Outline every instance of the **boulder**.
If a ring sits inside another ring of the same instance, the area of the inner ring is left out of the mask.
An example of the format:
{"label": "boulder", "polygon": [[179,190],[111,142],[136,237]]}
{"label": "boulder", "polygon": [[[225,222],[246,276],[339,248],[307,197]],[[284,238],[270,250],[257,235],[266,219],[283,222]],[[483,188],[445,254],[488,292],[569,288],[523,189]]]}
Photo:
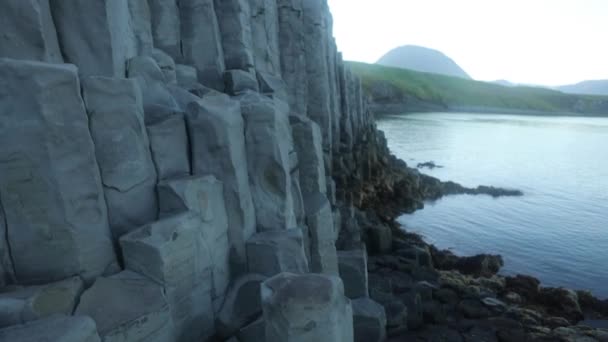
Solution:
{"label": "boulder", "polygon": [[159,180],[164,180],[186,176],[190,174],[189,145],[186,126],[184,116],[180,113],[166,117],[166,118],[153,124],[148,124],[146,127],[150,143],[150,147],[153,160]]}
{"label": "boulder", "polygon": [[83,80],[83,92],[89,118],[89,125],[95,146],[96,157],[99,164],[108,210],[110,226],[116,239],[142,225],[155,220],[158,214],[158,207],[155,188],[157,177],[151,155],[149,141],[145,127],[141,95],[136,81],[132,80],[91,76]]}
{"label": "boulder", "polygon": [[84,282],[78,277],[74,277],[66,280],[41,286],[34,286],[19,288],[13,291],[9,292],[0,293],[0,327],[20,324],[50,316],[56,314],[61,314],[70,315],[73,311],[81,293],[84,289]]}
{"label": "boulder", "polygon": [[383,306],[369,298],[359,298],[352,301],[354,333],[354,342],[381,342],[385,341],[386,335],[386,325],[387,323],[385,310]]}
{"label": "boulder", "polygon": [[282,272],[303,273],[307,273],[309,269],[303,246],[302,230],[298,229],[288,229],[290,230],[269,231],[256,234],[247,241],[247,255],[249,271],[267,276],[272,276]]}
{"label": "boulder", "polygon": [[158,184],[158,192],[160,204],[160,217],[165,217],[187,211],[191,211],[200,217],[197,224],[203,240],[207,246],[210,254],[213,279],[213,299],[223,296],[227,289],[230,279],[230,246],[228,236],[228,220],[225,207],[223,187],[222,183],[213,176],[194,176],[164,181]]}
{"label": "boulder", "polygon": [[369,295],[368,290],[367,258],[367,254],[365,250],[361,249],[360,250],[342,251],[338,252],[339,273],[344,285],[346,296],[352,299],[362,297],[366,297]]}
{"label": "boulder", "polygon": [[539,291],[540,281],[534,277],[522,275],[518,275],[511,277],[505,277],[506,288],[510,291],[512,291],[524,297],[528,300],[534,300],[538,297]]}
{"label": "boulder", "polygon": [[221,39],[224,55],[225,65],[226,69],[235,69],[248,70],[254,66],[252,34],[251,29],[251,14],[249,0],[214,0],[215,8],[221,34]]}
{"label": "boulder", "polygon": [[97,331],[95,322],[90,317],[82,316],[68,317],[70,316],[55,316],[48,318],[34,321],[21,325],[14,326],[0,330],[0,341],[27,342],[50,341],[71,342],[99,342],[101,341]]}
{"label": "boulder", "polygon": [[288,118],[288,105],[280,100],[274,100],[257,93],[250,92],[239,97],[243,117],[245,121],[245,137],[247,153],[249,157],[248,162],[249,178],[255,207],[258,231],[282,229],[288,229],[297,227],[292,189],[290,152],[294,149]]}
{"label": "boulder", "polygon": [[80,274],[87,282],[117,266],[107,219],[107,211],[97,162],[86,113],[82,102],[76,67],[68,65],[55,65],[36,62],[0,59],[0,98],[11,99],[10,103],[4,102],[0,106],[0,175],[0,193],[9,243],[11,248],[14,269],[19,284],[40,284],[59,280]]}
{"label": "boulder", "polygon": [[572,290],[563,288],[541,288],[539,294],[538,300],[545,305],[550,313],[556,316],[567,318],[570,322],[576,323],[584,318],[579,302],[578,296],[576,292]]}
{"label": "boulder", "polygon": [[49,0],[4,0],[0,6],[0,28],[3,33],[2,43],[0,45],[0,57],[4,57],[18,59],[35,60],[53,63],[63,63],[63,58],[59,46],[54,22],[50,12]]}
{"label": "boulder", "polygon": [[257,317],[261,316],[262,310],[260,299],[260,284],[268,278],[266,276],[255,274],[248,274],[241,277],[234,282],[227,293],[226,298],[222,307],[218,314],[217,319],[218,334],[223,337],[228,337],[233,335]]}
{"label": "boulder", "polygon": [[174,340],[174,328],[170,310],[162,287],[138,274],[130,271],[124,271],[111,277],[101,277],[96,280],[92,287],[85,291],[75,312],[76,315],[89,315],[96,323],[98,332],[104,341],[119,342],[140,342],[149,341],[168,342]]}
{"label": "boulder", "polygon": [[242,94],[249,90],[257,92],[259,89],[257,80],[253,74],[247,71],[235,69],[225,71],[223,75],[225,86],[226,92],[233,96]]}
{"label": "boulder", "polygon": [[240,329],[236,336],[240,342],[266,342],[265,335],[265,321],[261,318]]}
{"label": "boulder", "polygon": [[330,203],[325,196],[319,193],[315,197],[311,196],[305,200],[306,216],[306,221],[309,229],[311,261],[311,271],[319,273],[329,274],[337,276],[339,272],[338,267],[338,258],[336,250],[335,243],[337,237],[334,228],[333,216]]}
{"label": "boulder", "polygon": [[163,51],[173,58],[179,60],[181,57],[180,16],[179,9],[175,0],[148,0],[152,21],[151,21],[153,41],[155,47]]}
{"label": "boulder", "polygon": [[354,340],[353,331],[353,313],[350,300],[344,296],[342,283],[339,277],[316,274],[297,275],[289,273],[282,273],[264,282],[261,291],[263,315],[266,326],[265,333],[267,342],[280,342],[329,341],[350,342]]}
{"label": "boulder", "polygon": [[196,175],[213,175],[223,183],[224,195],[228,220],[230,246],[234,261],[239,264],[246,264],[245,255],[245,241],[255,233],[256,218],[252,200],[248,176],[244,136],[244,124],[241,114],[239,103],[222,94],[209,95],[197,102],[190,102],[186,118],[191,148],[192,173]]}
{"label": "boulder", "polygon": [[183,62],[195,67],[198,73],[198,78],[202,84],[220,91],[224,91],[224,83],[222,78],[222,74],[225,69],[224,60],[224,52],[222,46],[221,36],[213,0],[180,0],[179,3],[181,22],[181,46],[183,57]]}
{"label": "boulder", "polygon": [[302,115],[307,115],[308,87],[306,69],[306,54],[304,40],[304,26],[302,15],[302,4],[303,0],[277,0],[278,14],[280,60],[282,77],[286,83],[288,96],[288,102],[291,109],[291,113]]}
{"label": "boulder", "polygon": [[127,1],[104,0],[92,2],[85,0],[66,1],[62,0],[50,0],[53,18],[56,26],[62,52],[67,62],[77,64],[80,76],[89,76],[125,77],[126,62],[132,57],[137,56],[137,42],[129,12]]}
{"label": "boulder", "polygon": [[297,153],[299,162],[300,180],[303,198],[319,193],[325,194],[327,187],[323,157],[322,142],[321,132],[319,126],[311,120],[301,115],[291,115],[290,119],[293,135],[294,146]]}
{"label": "boulder", "polygon": [[147,55],[152,51],[154,42],[152,34],[152,18],[148,0],[128,0],[127,2],[131,19],[132,27],[135,38],[137,50],[137,55]]}
{"label": "boulder", "polygon": [[269,74],[276,75],[280,75],[279,30],[277,0],[249,0],[251,15],[252,46],[256,69]]}

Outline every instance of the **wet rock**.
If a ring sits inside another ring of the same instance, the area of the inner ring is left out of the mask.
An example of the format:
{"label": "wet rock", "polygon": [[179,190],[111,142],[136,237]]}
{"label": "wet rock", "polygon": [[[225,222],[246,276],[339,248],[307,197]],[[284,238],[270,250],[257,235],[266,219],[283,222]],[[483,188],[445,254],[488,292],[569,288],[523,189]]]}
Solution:
{"label": "wet rock", "polygon": [[386,335],[386,323],[387,325],[385,310],[383,306],[368,298],[360,298],[352,301],[354,333],[354,342],[380,342],[385,341]]}
{"label": "wet rock", "polygon": [[101,341],[97,331],[95,322],[89,317],[83,316],[67,317],[69,316],[54,316],[49,318],[33,321],[22,325],[18,325],[0,330],[0,340],[5,341],[50,341],[73,342],[99,342]]}
{"label": "wet rock", "polygon": [[25,287],[10,292],[0,293],[0,328],[24,323],[57,314],[70,315],[73,311],[81,293],[84,289],[84,283],[78,276],[67,280],[46,285]]}
{"label": "wet rock", "polygon": [[457,270],[462,273],[468,275],[472,275],[478,277],[491,277],[497,273],[504,264],[502,257],[499,255],[494,255],[482,254],[469,257],[459,257],[447,250],[439,250],[433,246],[431,248],[431,253],[434,265],[439,269],[446,270]]}
{"label": "wet rock", "polygon": [[137,43],[130,16],[127,1],[102,0],[92,3],[85,0],[66,1],[60,0],[50,0],[53,18],[55,23],[61,47],[61,51],[67,62],[77,65],[79,74],[85,76],[125,77],[126,71],[126,62],[137,54]]}
{"label": "wet rock", "polygon": [[303,273],[307,273],[309,269],[305,253],[304,254],[302,231],[299,229],[288,229],[290,230],[270,231],[256,234],[247,241],[247,255],[249,270],[250,272],[268,276],[272,276],[282,272]]}
{"label": "wet rock", "polygon": [[218,333],[224,337],[232,336],[257,317],[261,316],[262,312],[262,308],[260,300],[260,284],[266,280],[266,276],[255,274],[248,274],[236,280],[229,290],[224,303],[218,314],[217,321]]}
{"label": "wet rock", "polygon": [[224,194],[223,185],[213,176],[193,176],[169,180],[159,183],[158,190],[161,217],[178,214],[188,210],[198,215],[198,220],[188,217],[188,221],[194,221],[198,225],[197,229],[207,248],[211,264],[213,277],[213,299],[223,296],[227,289],[230,279],[231,270],[230,259],[230,246],[228,236],[228,219],[223,198]]}
{"label": "wet rock", "polygon": [[145,127],[141,95],[136,81],[132,80],[101,77],[89,77],[83,80],[83,92],[89,118],[89,124],[101,173],[108,210],[110,224],[114,237],[117,238],[142,225],[155,220],[158,214],[158,206],[155,187],[157,178],[150,150],[150,145]]}
{"label": "wet rock", "polygon": [[483,303],[478,300],[474,299],[467,299],[461,300],[458,305],[458,309],[465,317],[470,318],[485,318],[491,316],[491,311],[485,307]]}
{"label": "wet rock", "polygon": [[344,285],[346,296],[352,299],[362,297],[367,297],[368,295],[367,255],[365,250],[354,250],[350,251],[339,251],[338,253],[339,273]]}
{"label": "wet rock", "polygon": [[54,22],[52,17],[48,0],[6,0],[1,4],[0,19],[0,27],[3,33],[3,39],[0,45],[0,57],[30,60],[35,60],[53,63],[63,63],[63,58],[59,46]]}
{"label": "wet rock", "polygon": [[545,305],[552,314],[566,318],[575,323],[585,318],[579,305],[577,293],[572,290],[561,288],[541,288],[539,294],[539,301]]}
{"label": "wet rock", "polygon": [[103,277],[97,279],[93,286],[85,291],[75,312],[76,315],[89,315],[96,323],[99,334],[104,341],[128,342],[151,341],[172,341],[174,334],[173,323],[168,303],[163,291],[162,287],[133,272],[125,271],[107,278]]}
{"label": "wet rock", "polygon": [[203,84],[207,86],[220,91],[224,91],[224,83],[222,78],[222,74],[225,69],[224,60],[224,52],[222,47],[221,36],[213,0],[179,0],[179,7],[181,23],[181,48],[183,56],[183,62],[196,68],[198,79]]}
{"label": "wet rock", "polygon": [[317,341],[330,341],[349,342],[354,340],[353,333],[353,313],[350,301],[344,296],[342,283],[339,277],[315,274],[298,275],[287,273],[282,273],[264,282],[261,291],[263,312],[266,325],[266,342]]}
{"label": "wet rock", "polygon": [[0,59],[0,97],[11,100],[0,105],[0,115],[3,123],[0,129],[0,193],[8,239],[18,283],[25,284],[40,284],[59,280],[79,274],[88,282],[107,271],[115,270],[116,262],[107,217],[107,211],[93,143],[89,131],[89,124],[80,93],[77,71],[74,66],[48,64],[36,62]]}
{"label": "wet rock", "polygon": [[256,218],[252,200],[247,167],[248,163],[245,150],[244,123],[238,102],[231,100],[227,95],[213,94],[195,102],[190,103],[186,117],[191,149],[192,172],[196,175],[213,175],[223,183],[224,194],[229,231],[229,238],[231,249],[231,260],[238,264],[242,265],[246,264],[245,250],[245,241],[256,232]]}
{"label": "wet rock", "polygon": [[537,279],[529,276],[521,275],[517,275],[514,277],[506,277],[506,288],[510,291],[512,291],[522,296],[528,300],[533,300],[537,297],[539,293],[539,289],[540,281]]}

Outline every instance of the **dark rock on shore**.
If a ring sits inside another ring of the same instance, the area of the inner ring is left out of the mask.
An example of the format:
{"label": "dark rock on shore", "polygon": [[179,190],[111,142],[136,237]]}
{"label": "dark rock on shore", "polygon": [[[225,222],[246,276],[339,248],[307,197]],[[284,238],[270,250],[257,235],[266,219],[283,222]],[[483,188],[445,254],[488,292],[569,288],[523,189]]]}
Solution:
{"label": "dark rock on shore", "polygon": [[417,168],[421,169],[422,168],[434,169],[437,168],[443,168],[443,166],[442,165],[438,165],[433,161],[427,161],[429,162],[419,163],[417,164]]}

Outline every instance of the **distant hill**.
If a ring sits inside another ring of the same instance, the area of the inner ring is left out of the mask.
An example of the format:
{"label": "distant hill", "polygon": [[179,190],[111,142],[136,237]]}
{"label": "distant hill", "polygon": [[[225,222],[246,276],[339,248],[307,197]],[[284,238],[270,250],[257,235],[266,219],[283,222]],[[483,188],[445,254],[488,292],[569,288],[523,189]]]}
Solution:
{"label": "distant hill", "polygon": [[565,114],[608,116],[608,96],[574,95],[550,89],[521,86],[508,87],[489,82],[483,82],[392,67],[354,62],[348,62],[354,73],[361,77],[363,86],[368,96],[372,101],[371,106],[373,111],[380,114],[433,111],[457,111],[546,115]]}
{"label": "distant hill", "polygon": [[433,73],[450,76],[458,77],[466,79],[471,79],[471,77],[456,63],[446,55],[439,51],[419,46],[411,45],[406,45],[392,50],[379,59],[376,64],[392,67],[408,69],[423,72]]}
{"label": "distant hill", "polygon": [[575,94],[603,95],[608,95],[608,80],[592,80],[588,81],[584,81],[576,84],[556,87],[556,89],[566,93]]}

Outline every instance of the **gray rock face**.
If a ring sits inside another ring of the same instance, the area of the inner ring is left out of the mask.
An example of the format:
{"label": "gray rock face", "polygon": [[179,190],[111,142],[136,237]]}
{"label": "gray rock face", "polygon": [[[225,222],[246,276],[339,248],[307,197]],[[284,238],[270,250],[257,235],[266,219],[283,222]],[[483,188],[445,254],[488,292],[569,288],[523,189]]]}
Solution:
{"label": "gray rock face", "polygon": [[265,335],[265,321],[261,318],[254,322],[240,329],[236,336],[240,342],[266,342]]}
{"label": "gray rock face", "polygon": [[[178,105],[165,85],[168,78],[176,78],[173,61],[170,57],[159,50],[154,48],[156,59],[150,56],[138,56],[129,60],[127,69],[128,78],[136,80],[138,84],[142,99],[144,112],[146,112],[145,123],[159,119],[153,113],[159,112],[158,108],[166,109],[165,112],[171,112],[177,110]],[[166,67],[163,71],[157,62],[157,59],[162,61]],[[163,118],[168,115],[162,115]]]}
{"label": "gray rock face", "polygon": [[263,94],[275,98],[277,98],[285,102],[289,103],[289,96],[287,93],[287,85],[281,77],[268,73],[260,71],[256,71],[257,79],[259,86],[259,91]]}
{"label": "gray rock face", "polygon": [[190,174],[189,145],[186,126],[183,114],[174,114],[163,119],[157,122],[146,126],[151,148],[152,156],[159,180],[186,176]]}
{"label": "gray rock face", "polygon": [[353,314],[350,300],[345,297],[341,280],[337,277],[315,274],[298,275],[287,273],[282,273],[268,280],[263,283],[261,292],[267,342],[282,342],[329,341],[350,342],[354,340],[353,333]]}
{"label": "gray rock face", "polygon": [[324,195],[318,194],[317,196],[309,197],[305,202],[305,206],[307,214],[306,221],[309,228],[311,255],[311,270],[314,272],[334,275],[338,275],[338,259],[335,245],[336,235],[330,203]]}
{"label": "gray rock face", "polygon": [[293,135],[293,139],[299,160],[300,184],[304,198],[318,194],[325,194],[327,187],[323,157],[321,132],[319,126],[311,120],[305,117],[297,115],[291,115],[290,119]]}
{"label": "gray rock face", "polygon": [[307,115],[320,126],[323,139],[323,148],[325,153],[329,155],[331,151],[332,137],[332,120],[329,75],[329,68],[327,62],[327,31],[325,19],[326,11],[325,7],[327,3],[323,0],[308,0],[303,2],[304,37],[306,61],[306,72],[308,76],[308,98]]}
{"label": "gray rock face", "polygon": [[0,128],[0,191],[14,267],[18,282],[23,284],[44,283],[80,275],[88,282],[116,264],[107,218],[107,212],[92,140],[88,128],[88,121],[81,97],[76,67],[66,65],[53,65],[35,62],[0,59],[0,98],[10,98],[12,102],[0,105],[0,117],[3,124]]}
{"label": "gray rock face", "polygon": [[178,87],[179,86],[183,88],[188,89],[198,84],[198,78],[197,69],[189,65],[177,64],[176,67],[176,75]]}
{"label": "gray rock face", "polygon": [[218,314],[217,321],[218,332],[220,336],[227,337],[233,335],[253,319],[260,316],[262,312],[260,297],[260,284],[268,278],[266,276],[255,274],[248,274],[236,280],[229,290],[224,303]]}
{"label": "gray rock face", "polygon": [[195,66],[198,72],[198,77],[201,83],[216,90],[223,91],[223,83],[222,74],[225,69],[224,58],[224,52],[222,46],[221,35],[215,10],[213,0],[180,0],[179,3],[181,23],[181,45],[183,56],[183,62]]}
{"label": "gray rock face", "polygon": [[97,279],[93,286],[84,293],[76,310],[75,315],[89,315],[96,323],[98,332],[104,341],[113,342],[137,342],[152,341],[157,342],[174,341],[174,330],[170,310],[162,287],[131,271],[124,271],[116,275],[107,278],[103,277]]}
{"label": "gray rock face", "polygon": [[293,196],[291,186],[290,152],[294,149],[288,118],[288,105],[280,100],[273,100],[256,93],[248,93],[240,98],[242,114],[246,124],[245,138],[248,156],[255,156],[249,160],[249,177],[256,213],[258,231],[295,228],[297,226],[295,217]]}
{"label": "gray rock face", "polygon": [[128,7],[136,43],[137,51],[137,55],[147,55],[152,51],[154,42],[152,34],[152,18],[148,0],[127,0]]}
{"label": "gray rock face", "polygon": [[187,123],[191,145],[192,171],[194,175],[213,175],[223,183],[229,231],[229,239],[231,248],[232,260],[240,264],[245,264],[245,241],[255,233],[255,213],[251,197],[247,168],[247,159],[245,155],[244,124],[240,109],[239,103],[232,100],[226,95],[210,95],[195,103],[191,103],[187,115]]}
{"label": "gray rock face", "polygon": [[303,246],[303,238],[301,229],[289,229],[291,230],[270,231],[256,234],[247,241],[247,252],[249,271],[267,276],[272,276],[282,272],[303,273],[307,273],[309,270],[307,261]]}
{"label": "gray rock face", "polygon": [[78,277],[74,277],[67,280],[54,283],[42,286],[35,286],[20,288],[11,292],[0,293],[0,328],[20,324],[58,314],[70,315],[73,311],[80,295],[84,289],[84,282]]}
{"label": "gray rock face", "polygon": [[367,256],[365,250],[353,250],[349,251],[338,251],[339,270],[340,276],[344,284],[346,296],[352,299],[362,297],[366,297],[369,295],[368,288]]}
{"label": "gray rock face", "polygon": [[99,342],[101,341],[97,332],[95,323],[90,317],[82,316],[69,317],[63,316],[55,316],[48,318],[35,321],[22,325],[15,326],[0,330],[0,341],[26,342],[49,341],[74,342]]}
{"label": "gray rock face", "polygon": [[359,298],[352,301],[354,332],[354,342],[383,342],[386,338],[386,323],[387,323],[385,310],[383,306],[369,298]]}
{"label": "gray rock face", "polygon": [[253,45],[253,51],[256,69],[274,75],[280,75],[279,28],[277,2],[276,0],[249,0],[251,15],[251,26]]}
{"label": "gray rock face", "polygon": [[141,95],[135,80],[104,78],[106,77],[90,77],[83,80],[83,93],[89,117],[89,124],[101,173],[106,199],[110,224],[115,239],[130,231],[157,218],[158,210],[155,188],[157,177],[151,157],[148,136],[145,128]]}
{"label": "gray rock face", "polygon": [[223,296],[227,289],[230,279],[230,248],[228,236],[228,220],[225,207],[223,185],[213,176],[194,176],[161,182],[158,187],[161,217],[176,214],[188,210],[198,214],[201,220],[199,230],[209,249],[213,278],[213,299]]}
{"label": "gray rock face", "polygon": [[1,287],[14,282],[14,271],[8,245],[7,236],[5,216],[2,205],[0,200],[0,287]]}
{"label": "gray rock face", "polygon": [[181,56],[180,45],[180,15],[176,0],[147,0],[150,8],[152,21],[152,32],[154,44],[156,48],[160,49],[168,54],[173,58],[178,60]]}
{"label": "gray rock face", "polygon": [[304,0],[277,0],[279,24],[279,41],[281,72],[287,86],[289,97],[289,103],[292,113],[303,115],[307,115],[307,105],[308,83],[306,71],[306,54],[304,40],[304,28],[302,2]]}
{"label": "gray rock face", "polygon": [[254,66],[253,49],[251,26],[251,14],[249,0],[214,0],[215,8],[221,34],[226,69],[235,69],[248,70]]}
{"label": "gray rock face", "polygon": [[62,63],[63,59],[59,47],[54,23],[51,14],[48,0],[5,0],[0,5],[0,28],[3,32],[3,36],[0,44],[0,57],[43,61],[54,63]]}
{"label": "gray rock face", "polygon": [[167,54],[163,51],[158,49],[153,49],[151,53],[152,58],[154,59],[160,68],[163,73],[165,79],[165,83],[170,84],[177,84],[176,71],[176,64],[174,58]]}
{"label": "gray rock face", "polygon": [[256,77],[247,71],[241,70],[229,70],[224,73],[224,80],[225,84],[226,92],[232,95],[239,95],[249,90],[254,91],[259,91],[258,84]]}
{"label": "gray rock face", "polygon": [[144,275],[158,283],[163,285],[167,296],[178,340],[183,341],[200,341],[211,336],[214,331],[214,314],[211,299],[211,293],[213,285],[212,270],[213,263],[209,247],[213,242],[203,229],[203,224],[199,215],[193,211],[184,213],[169,217],[145,226],[124,236],[120,239],[126,268]]}
{"label": "gray rock face", "polygon": [[62,0],[51,0],[52,15],[56,26],[62,52],[67,62],[77,64],[80,75],[89,76],[124,77],[126,62],[137,54],[137,44],[131,21],[127,2],[118,0],[105,0],[92,2],[85,0],[66,1]]}

